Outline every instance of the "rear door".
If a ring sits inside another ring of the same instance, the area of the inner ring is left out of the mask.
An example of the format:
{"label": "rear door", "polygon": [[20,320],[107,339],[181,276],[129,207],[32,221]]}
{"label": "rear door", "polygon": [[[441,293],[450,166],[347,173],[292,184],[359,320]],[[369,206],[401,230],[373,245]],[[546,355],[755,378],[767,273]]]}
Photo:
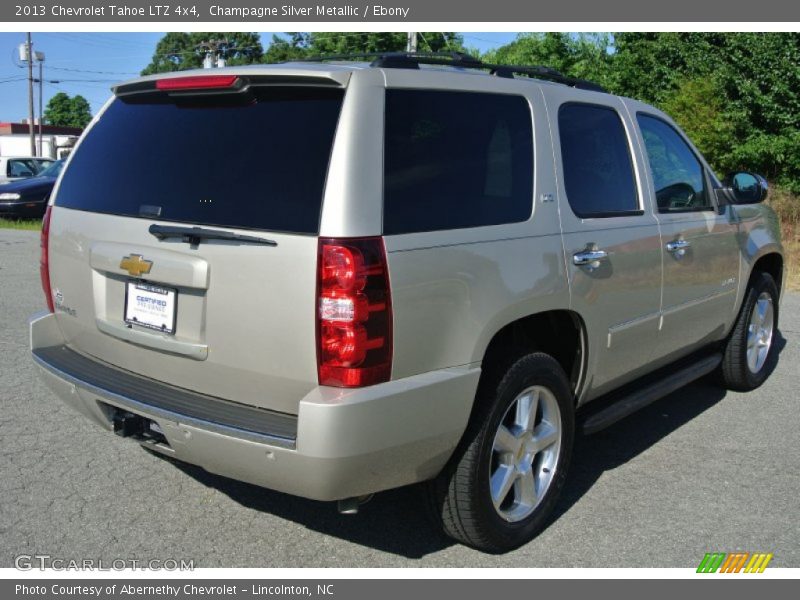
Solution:
{"label": "rear door", "polygon": [[692,349],[722,338],[735,303],[739,262],[736,223],[732,221],[730,211],[719,211],[712,194],[710,175],[692,148],[674,126],[657,114],[639,111],[635,114],[647,160],[650,183],[648,190],[653,196],[657,217],[661,227],[664,276],[661,329],[658,337],[657,358],[671,358],[690,353]]}
{"label": "rear door", "polygon": [[[284,75],[275,86],[270,79],[236,78],[230,89],[153,89],[121,89],[73,153],[55,194],[50,233],[51,278],[59,324],[69,344],[78,351],[161,382],[236,401],[292,413],[303,396],[317,384],[315,345],[315,300],[317,240],[327,169],[345,90],[338,83],[292,86]],[[197,228],[212,232],[212,238],[180,234],[174,228]],[[212,239],[216,232],[230,239]]]}
{"label": "rear door", "polygon": [[548,90],[548,108],[554,132],[554,151],[558,171],[560,212],[567,269],[569,274],[572,308],[582,316],[586,324],[589,352],[587,400],[638,376],[647,367],[657,334],[661,288],[661,260],[658,225],[644,199],[632,126],[619,99],[606,94],[584,94],[581,102],[574,102],[575,91],[553,87]]}

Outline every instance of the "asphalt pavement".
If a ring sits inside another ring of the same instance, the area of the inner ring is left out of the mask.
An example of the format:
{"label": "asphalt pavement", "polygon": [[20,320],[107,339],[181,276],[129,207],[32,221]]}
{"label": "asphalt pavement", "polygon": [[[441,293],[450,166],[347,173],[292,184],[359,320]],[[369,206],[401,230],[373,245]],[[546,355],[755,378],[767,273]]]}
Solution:
{"label": "asphalt pavement", "polygon": [[797,380],[800,363],[800,294],[786,294],[782,306],[779,360],[771,377],[759,390],[745,394],[724,391],[706,379],[690,385],[599,434],[578,440],[568,483],[552,523],[534,542],[502,556],[489,556],[454,543],[430,529],[416,487],[380,493],[355,516],[339,516],[334,504],[300,499],[207,473],[201,469],[164,459],[96,427],[58,401],[40,381],[29,354],[27,318],[44,307],[38,272],[38,234],[0,229],[0,567],[12,566],[15,555],[39,553],[66,559],[192,559],[198,567],[695,567],[707,551],[774,552],[771,566],[800,567],[800,417]]}

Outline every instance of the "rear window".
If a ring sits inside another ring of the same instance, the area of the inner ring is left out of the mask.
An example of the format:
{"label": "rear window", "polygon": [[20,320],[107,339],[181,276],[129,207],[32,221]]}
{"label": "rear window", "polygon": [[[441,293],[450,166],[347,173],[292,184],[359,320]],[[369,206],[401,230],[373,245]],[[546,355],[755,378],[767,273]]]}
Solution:
{"label": "rear window", "polygon": [[475,227],[525,221],[531,216],[533,188],[533,146],[531,113],[527,101],[521,96],[462,92],[406,90],[393,89],[386,92],[384,200],[384,233],[393,234]]}
{"label": "rear window", "polygon": [[322,197],[332,145],[343,97],[343,90],[318,88],[263,87],[256,91],[256,101],[245,105],[213,105],[213,95],[202,101],[180,106],[170,102],[146,102],[116,99],[81,143],[64,174],[56,200],[58,206],[96,212],[180,222],[312,234],[318,232]]}

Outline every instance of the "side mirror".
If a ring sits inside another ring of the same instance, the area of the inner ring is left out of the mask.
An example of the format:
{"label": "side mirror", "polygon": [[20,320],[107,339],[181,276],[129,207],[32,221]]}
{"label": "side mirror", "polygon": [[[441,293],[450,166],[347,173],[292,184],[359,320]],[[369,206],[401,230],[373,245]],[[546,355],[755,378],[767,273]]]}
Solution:
{"label": "side mirror", "polygon": [[767,197],[768,189],[768,185],[766,179],[759,175],[748,172],[737,172],[731,174],[726,178],[725,183],[729,197],[734,204],[750,204],[762,202]]}

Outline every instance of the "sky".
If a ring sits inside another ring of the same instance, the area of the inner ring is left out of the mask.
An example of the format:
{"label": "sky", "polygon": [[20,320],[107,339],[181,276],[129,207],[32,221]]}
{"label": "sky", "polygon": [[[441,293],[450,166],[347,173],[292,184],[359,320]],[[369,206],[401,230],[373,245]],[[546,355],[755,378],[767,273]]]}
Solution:
{"label": "sky", "polygon": [[[52,96],[59,92],[65,92],[72,96],[79,94],[86,97],[95,113],[109,97],[111,84],[136,76],[150,61],[158,41],[164,33],[149,32],[127,33],[42,32],[32,34],[33,50],[45,53],[44,72],[44,107]],[[28,115],[27,65],[19,61],[18,46],[25,41],[25,33],[0,33],[0,122],[19,122]],[[478,48],[482,52],[508,43],[516,37],[516,33],[504,32],[463,32],[465,46]],[[261,33],[263,46],[267,47],[274,32]],[[38,118],[38,83],[34,89],[36,113]],[[34,77],[38,79],[38,64],[34,65]]]}

